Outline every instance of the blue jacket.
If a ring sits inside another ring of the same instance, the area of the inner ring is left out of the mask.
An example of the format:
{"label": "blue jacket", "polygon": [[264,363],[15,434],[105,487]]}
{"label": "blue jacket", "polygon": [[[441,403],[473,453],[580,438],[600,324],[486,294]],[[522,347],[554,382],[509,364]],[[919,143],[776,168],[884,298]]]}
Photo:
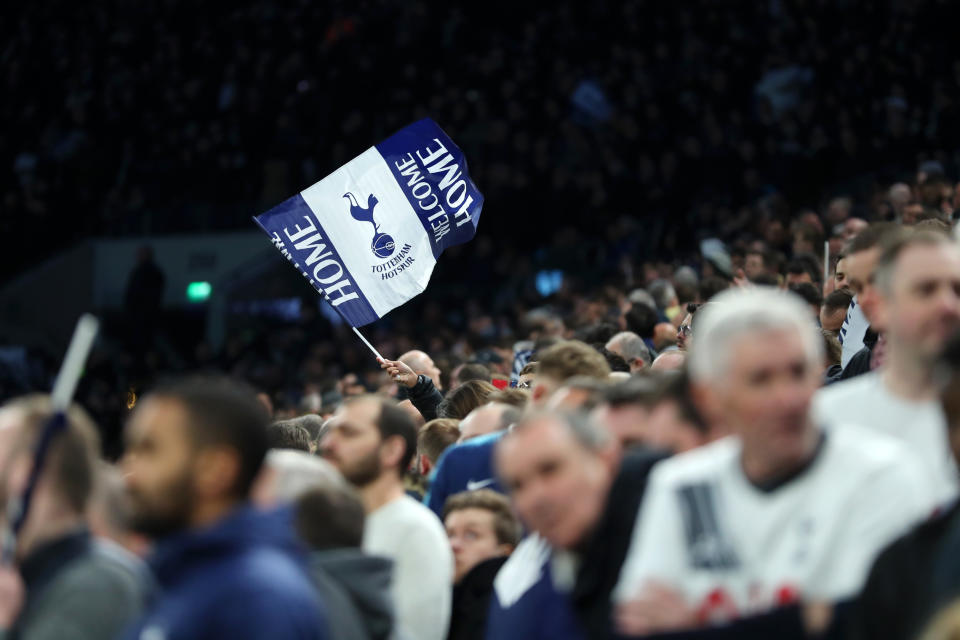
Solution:
{"label": "blue jacket", "polygon": [[586,636],[572,606],[569,595],[557,589],[554,585],[551,567],[552,550],[546,542],[533,534],[522,541],[514,553],[501,569],[494,581],[494,592],[491,599],[485,634],[486,640],[586,640]]}
{"label": "blue jacket", "polygon": [[300,554],[292,529],[289,512],[261,513],[249,507],[241,507],[210,528],[185,532],[160,541],[149,563],[163,592],[127,636],[130,640],[149,637],[172,640],[229,638],[235,640],[278,638],[305,640],[324,640],[329,637],[324,613],[308,573],[305,556]]}
{"label": "blue jacket", "polygon": [[442,521],[444,504],[449,496],[459,492],[482,488],[486,488],[502,493],[506,493],[497,480],[493,462],[493,456],[496,443],[506,432],[496,432],[465,441],[450,447],[439,458],[436,471],[430,484],[430,489],[423,501]]}

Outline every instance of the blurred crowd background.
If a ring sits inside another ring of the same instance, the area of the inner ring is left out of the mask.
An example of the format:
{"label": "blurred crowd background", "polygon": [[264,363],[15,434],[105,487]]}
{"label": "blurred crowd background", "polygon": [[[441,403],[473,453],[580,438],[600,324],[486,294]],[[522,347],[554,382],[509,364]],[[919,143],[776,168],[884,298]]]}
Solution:
{"label": "blurred crowd background", "polygon": [[[676,288],[680,303],[702,300],[737,277],[751,249],[765,251],[767,275],[786,280],[798,256],[821,278],[824,241],[836,252],[860,221],[920,220],[954,215],[960,132],[960,63],[953,54],[953,6],[949,1],[776,0],[760,3],[599,1],[589,2],[448,4],[394,1],[197,4],[175,0],[84,4],[48,0],[8,7],[0,24],[0,123],[0,228],[5,281],[87,236],[143,236],[252,228],[249,218],[314,182],[400,127],[422,117],[434,118],[462,148],[487,203],[476,240],[443,255],[428,292],[365,331],[388,358],[415,347],[428,350],[445,372],[474,359],[510,374],[515,343],[554,321],[566,336],[623,314],[632,292],[662,278]],[[118,428],[129,401],[160,374],[214,366],[257,385],[282,410],[390,385],[364,347],[317,309],[314,292],[303,282],[303,304],[291,318],[260,318],[230,333],[222,347],[167,337],[163,321],[142,331],[115,331],[95,354],[79,398],[107,425]],[[26,377],[3,377],[3,396],[45,386],[56,369],[56,358],[37,352]]]}

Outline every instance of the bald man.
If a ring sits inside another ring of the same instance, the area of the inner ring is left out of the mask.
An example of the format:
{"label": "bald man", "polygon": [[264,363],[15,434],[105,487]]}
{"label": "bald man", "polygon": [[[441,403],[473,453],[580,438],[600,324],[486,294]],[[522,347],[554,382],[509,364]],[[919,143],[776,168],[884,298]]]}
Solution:
{"label": "bald man", "polygon": [[676,370],[681,368],[685,361],[685,353],[678,350],[664,352],[658,356],[654,361],[651,367],[652,371],[663,371]]}
{"label": "bald man", "polygon": [[442,384],[440,378],[441,372],[432,359],[428,354],[420,350],[411,350],[401,355],[398,360],[410,367],[415,373],[424,375],[431,378],[436,388],[442,391]]}

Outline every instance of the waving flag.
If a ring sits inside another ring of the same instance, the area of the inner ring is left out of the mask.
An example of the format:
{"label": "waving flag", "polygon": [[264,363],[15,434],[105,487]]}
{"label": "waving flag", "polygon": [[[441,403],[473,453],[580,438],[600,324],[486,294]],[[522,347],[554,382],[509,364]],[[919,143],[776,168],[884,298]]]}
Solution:
{"label": "waving flag", "polygon": [[469,241],[475,234],[484,198],[469,177],[463,154],[437,124],[427,118],[409,126],[371,148],[315,184],[254,219],[282,253],[354,328],[369,324],[426,289],[438,256],[448,247]]}

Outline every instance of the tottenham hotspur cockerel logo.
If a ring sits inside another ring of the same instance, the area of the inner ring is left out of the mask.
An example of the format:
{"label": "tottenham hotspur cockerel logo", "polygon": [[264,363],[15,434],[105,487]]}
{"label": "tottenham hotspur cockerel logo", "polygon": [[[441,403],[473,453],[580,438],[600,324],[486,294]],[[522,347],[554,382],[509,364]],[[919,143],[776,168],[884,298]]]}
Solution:
{"label": "tottenham hotspur cockerel logo", "polygon": [[374,220],[374,208],[378,204],[378,200],[374,194],[369,195],[366,207],[361,207],[357,199],[352,192],[347,192],[343,197],[348,199],[350,203],[350,212],[353,218],[362,222],[368,222],[372,224],[374,228],[374,236],[371,243],[371,249],[375,256],[382,259],[388,258],[394,253],[395,247],[394,239],[390,235],[380,232],[380,228]]}

